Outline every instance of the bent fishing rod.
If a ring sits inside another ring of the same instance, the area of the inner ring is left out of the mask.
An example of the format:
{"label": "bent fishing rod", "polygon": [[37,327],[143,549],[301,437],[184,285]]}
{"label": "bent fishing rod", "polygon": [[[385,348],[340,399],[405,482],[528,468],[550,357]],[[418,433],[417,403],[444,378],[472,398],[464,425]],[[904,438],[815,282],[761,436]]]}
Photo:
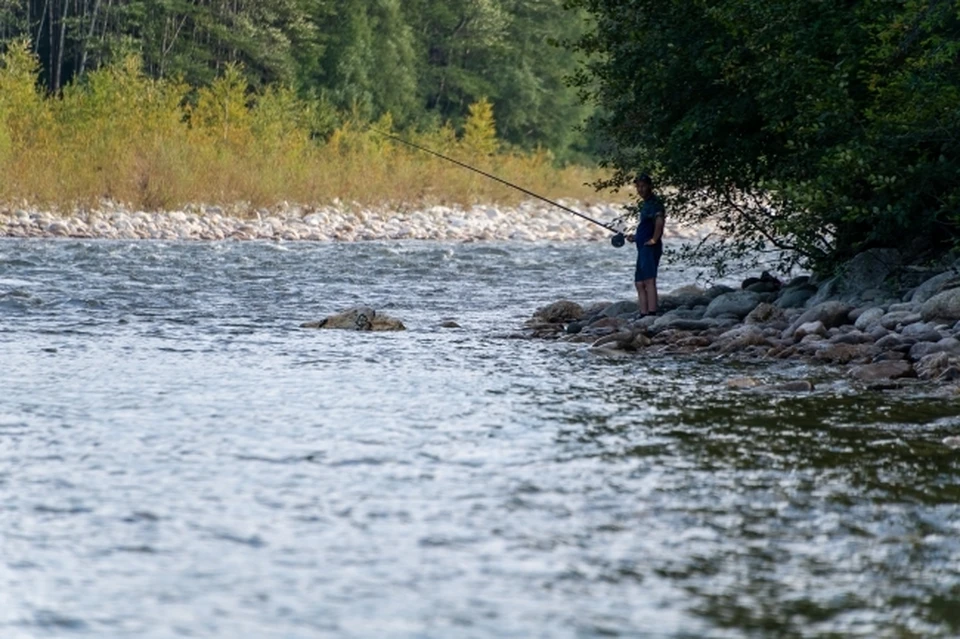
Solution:
{"label": "bent fishing rod", "polygon": [[612,245],[618,248],[624,246],[624,234],[616,228],[595,219],[557,202],[477,168],[395,135],[375,129],[369,129],[373,132],[411,147],[440,158],[496,181],[532,197],[552,205],[615,233],[611,240]]}

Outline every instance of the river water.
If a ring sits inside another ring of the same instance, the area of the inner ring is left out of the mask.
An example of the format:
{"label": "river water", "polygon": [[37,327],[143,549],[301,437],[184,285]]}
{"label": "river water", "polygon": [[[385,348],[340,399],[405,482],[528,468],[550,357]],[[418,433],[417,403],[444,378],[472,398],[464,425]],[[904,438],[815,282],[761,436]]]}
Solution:
{"label": "river water", "polygon": [[[583,346],[508,338],[538,306],[563,297],[583,302],[631,298],[632,252],[601,244],[445,243],[279,244],[0,240],[0,637],[525,637],[955,636],[960,633],[960,457],[940,442],[960,429],[957,402],[918,396],[863,394],[829,371],[787,363],[761,368],[704,359],[595,355]],[[404,320],[409,331],[382,335],[303,330],[298,324],[362,303]],[[818,390],[805,396],[731,392],[723,382],[734,375],[816,378]],[[688,282],[692,273],[666,264],[661,289]],[[439,328],[449,318],[463,328]]]}

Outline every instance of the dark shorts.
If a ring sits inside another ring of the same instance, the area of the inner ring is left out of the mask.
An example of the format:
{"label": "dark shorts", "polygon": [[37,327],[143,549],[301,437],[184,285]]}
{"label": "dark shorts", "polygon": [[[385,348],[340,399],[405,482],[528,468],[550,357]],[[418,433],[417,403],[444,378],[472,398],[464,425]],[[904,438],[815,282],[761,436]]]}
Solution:
{"label": "dark shorts", "polygon": [[662,243],[651,246],[644,245],[639,247],[635,273],[635,281],[637,282],[657,278],[658,268],[663,248]]}

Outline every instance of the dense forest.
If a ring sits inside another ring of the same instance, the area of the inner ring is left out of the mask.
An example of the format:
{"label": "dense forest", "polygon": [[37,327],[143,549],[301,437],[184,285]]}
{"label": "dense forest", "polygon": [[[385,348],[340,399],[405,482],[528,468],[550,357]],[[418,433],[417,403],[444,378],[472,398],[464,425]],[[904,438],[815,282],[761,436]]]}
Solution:
{"label": "dense forest", "polygon": [[[576,53],[557,44],[581,36],[585,24],[581,13],[564,10],[560,0],[0,0],[0,43],[27,38],[40,63],[42,84],[53,95],[91,71],[135,53],[141,59],[144,72],[150,77],[178,79],[193,87],[209,85],[229,65],[236,63],[253,89],[277,84],[294,88],[299,96],[324,102],[333,111],[373,119],[389,112],[397,126],[428,128],[450,122],[457,126],[467,118],[469,105],[485,97],[494,107],[499,138],[523,149],[547,148],[559,159],[582,157],[586,142],[577,125],[589,111],[563,79],[574,68]],[[327,135],[334,124],[332,117],[327,122]]]}

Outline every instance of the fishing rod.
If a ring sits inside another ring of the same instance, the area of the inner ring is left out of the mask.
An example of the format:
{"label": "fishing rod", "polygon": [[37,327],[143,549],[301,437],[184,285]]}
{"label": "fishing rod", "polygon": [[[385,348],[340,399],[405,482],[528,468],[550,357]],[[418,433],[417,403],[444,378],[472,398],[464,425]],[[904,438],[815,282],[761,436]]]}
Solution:
{"label": "fishing rod", "polygon": [[557,202],[477,168],[395,135],[375,129],[369,129],[373,132],[411,147],[435,156],[494,180],[530,196],[550,204],[615,233],[611,240],[613,246],[619,248],[624,246],[624,234],[616,228],[595,219]]}

